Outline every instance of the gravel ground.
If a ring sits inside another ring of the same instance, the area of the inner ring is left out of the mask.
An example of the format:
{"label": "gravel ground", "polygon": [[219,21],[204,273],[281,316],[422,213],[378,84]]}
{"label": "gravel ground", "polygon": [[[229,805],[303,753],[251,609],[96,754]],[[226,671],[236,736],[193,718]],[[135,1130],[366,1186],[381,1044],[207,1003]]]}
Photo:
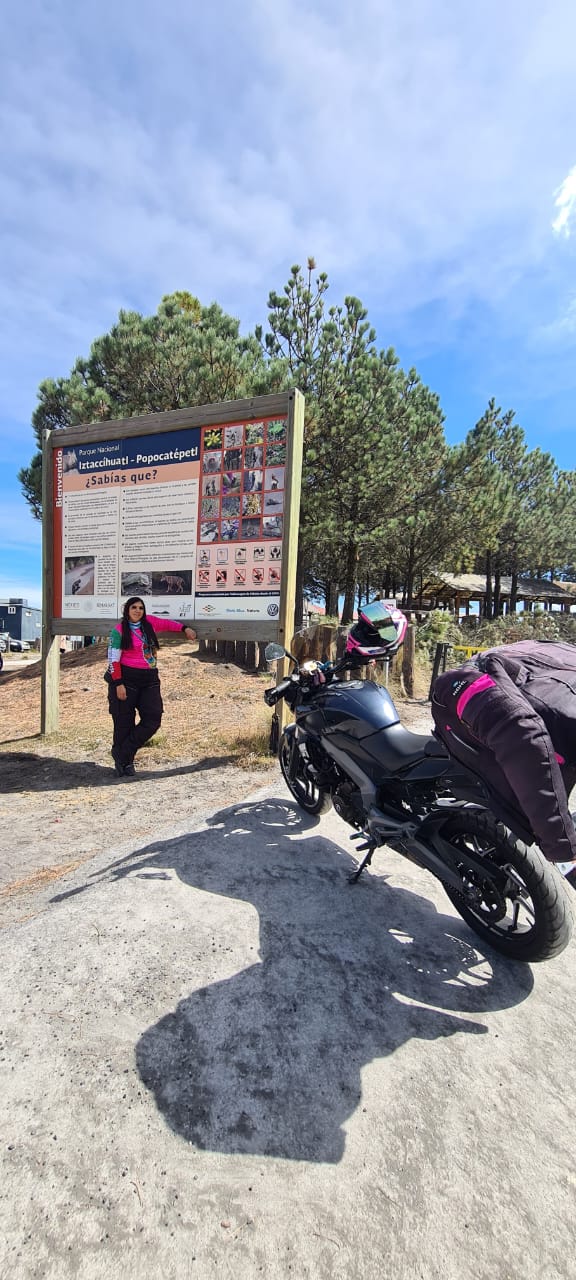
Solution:
{"label": "gravel ground", "polygon": [[[34,893],[125,839],[144,843],[175,824],[196,824],[221,806],[237,803],[260,787],[275,781],[283,788],[277,764],[271,759],[234,758],[234,745],[240,735],[270,721],[259,719],[265,680],[228,664],[204,662],[182,645],[162,650],[162,684],[166,709],[160,745],[142,751],[137,759],[138,771],[133,779],[117,780],[110,764],[110,725],[101,675],[105,659],[103,651],[82,650],[63,659],[61,678],[61,732],[48,740],[33,735],[39,724],[39,664],[12,658],[10,671],[1,677],[2,737],[0,741],[0,820],[4,835],[0,879],[0,926],[34,915]],[[431,722],[426,704],[414,702],[400,706],[403,722],[416,731],[426,732]]]}

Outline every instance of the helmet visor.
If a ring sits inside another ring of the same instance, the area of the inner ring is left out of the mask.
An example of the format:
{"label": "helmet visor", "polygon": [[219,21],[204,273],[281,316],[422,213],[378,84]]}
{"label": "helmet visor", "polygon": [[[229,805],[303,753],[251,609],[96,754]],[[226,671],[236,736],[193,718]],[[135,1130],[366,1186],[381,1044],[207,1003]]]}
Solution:
{"label": "helmet visor", "polygon": [[377,632],[379,637],[383,644],[396,644],[398,637],[397,629],[389,611],[379,602],[362,607],[359,612],[361,618],[371,626]]}

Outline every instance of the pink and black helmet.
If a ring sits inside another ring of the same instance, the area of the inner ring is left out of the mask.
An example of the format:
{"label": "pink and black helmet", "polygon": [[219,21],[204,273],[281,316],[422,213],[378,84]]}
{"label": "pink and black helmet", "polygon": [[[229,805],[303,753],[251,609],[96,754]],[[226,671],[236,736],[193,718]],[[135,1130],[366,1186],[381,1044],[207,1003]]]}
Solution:
{"label": "pink and black helmet", "polygon": [[387,605],[375,600],[372,604],[361,606],[358,611],[358,620],[351,629],[347,639],[346,652],[368,660],[390,658],[397,652],[404,639],[408,623],[404,614],[394,606]]}

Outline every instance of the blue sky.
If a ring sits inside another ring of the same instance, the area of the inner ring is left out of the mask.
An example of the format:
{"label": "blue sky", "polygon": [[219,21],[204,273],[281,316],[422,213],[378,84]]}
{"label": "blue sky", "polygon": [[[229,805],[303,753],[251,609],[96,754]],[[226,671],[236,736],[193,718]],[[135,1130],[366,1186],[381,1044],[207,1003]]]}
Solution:
{"label": "blue sky", "polygon": [[243,0],[201,5],[185,0],[102,0],[97,8],[61,0],[30,0],[4,16],[0,71],[0,595],[22,595],[40,604],[40,529],[20,494],[16,475],[35,450],[29,423],[41,378],[68,374],[74,359],[113,323],[121,306],[153,312],[163,294],[182,287],[235,313],[245,329],[264,319],[268,291],[283,285],[291,265],[312,255],[330,278],[333,301],[353,292],[365,302],[382,346],[395,345],[404,365],[414,365],[441,397],[449,440],[460,440],[481,414],[490,396],[516,411],[530,446],[548,449],[563,468],[576,467],[574,440],[576,361],[576,9],[573,0],[487,0],[476,7],[440,0]]}

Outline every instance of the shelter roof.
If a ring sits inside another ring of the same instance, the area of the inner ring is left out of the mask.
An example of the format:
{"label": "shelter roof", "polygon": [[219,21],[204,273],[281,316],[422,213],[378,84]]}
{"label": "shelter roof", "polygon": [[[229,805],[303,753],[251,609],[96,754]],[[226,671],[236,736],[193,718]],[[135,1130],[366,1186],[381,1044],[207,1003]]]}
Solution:
{"label": "shelter roof", "polygon": [[[486,581],[483,574],[455,574],[443,573],[434,576],[425,584],[422,595],[446,595],[449,599],[457,595],[470,598],[483,598],[486,593]],[[530,599],[572,603],[576,594],[576,583],[560,583],[544,579],[520,577],[517,584],[517,598],[521,600]],[[509,597],[511,593],[512,581],[510,576],[502,575],[500,588],[501,596]]]}

